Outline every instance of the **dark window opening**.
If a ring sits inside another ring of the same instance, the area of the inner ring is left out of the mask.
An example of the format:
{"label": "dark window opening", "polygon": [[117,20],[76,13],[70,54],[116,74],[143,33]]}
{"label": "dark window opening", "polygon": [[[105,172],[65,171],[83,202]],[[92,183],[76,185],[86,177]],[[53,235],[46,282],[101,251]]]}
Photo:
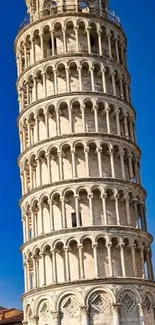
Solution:
{"label": "dark window opening", "polygon": [[[72,221],[72,226],[73,228],[77,227],[77,222],[76,213],[72,213],[71,215]],[[79,226],[83,226],[82,225],[81,212],[80,214],[79,212]]]}

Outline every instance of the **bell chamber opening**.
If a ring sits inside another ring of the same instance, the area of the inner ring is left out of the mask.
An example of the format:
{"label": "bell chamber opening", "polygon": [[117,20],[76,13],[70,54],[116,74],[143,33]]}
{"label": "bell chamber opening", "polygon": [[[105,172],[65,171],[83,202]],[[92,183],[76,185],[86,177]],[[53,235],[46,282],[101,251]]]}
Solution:
{"label": "bell chamber opening", "polygon": [[34,20],[40,19],[42,16],[46,16],[55,14],[61,12],[69,12],[67,11],[74,12],[79,12],[77,11],[89,13],[90,12],[97,12],[103,13],[108,12],[108,0],[43,0],[45,1],[37,0],[27,0],[26,2],[27,4],[30,16]]}

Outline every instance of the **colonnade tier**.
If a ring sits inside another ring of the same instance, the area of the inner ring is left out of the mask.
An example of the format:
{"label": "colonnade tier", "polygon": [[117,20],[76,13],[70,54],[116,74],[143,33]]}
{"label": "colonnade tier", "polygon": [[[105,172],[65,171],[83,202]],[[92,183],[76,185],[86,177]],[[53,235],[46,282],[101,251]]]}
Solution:
{"label": "colonnade tier", "polygon": [[95,140],[96,134],[95,137],[80,137],[80,139],[71,139],[55,141],[52,144],[47,142],[33,148],[21,156],[19,160],[20,171],[22,187],[22,194],[25,195],[36,188],[42,186],[50,184],[54,185],[60,181],[69,181],[79,180],[83,178],[121,179],[133,183],[141,184],[140,175],[140,153],[138,149],[135,145],[130,145],[126,143],[118,142],[116,140],[97,138]]}
{"label": "colonnade tier", "polygon": [[18,36],[15,43],[15,47],[17,63],[18,76],[24,72],[28,68],[39,61],[50,58],[50,57],[54,58],[61,55],[71,55],[76,53],[87,54],[95,56],[99,56],[107,60],[107,59],[118,64],[126,67],[126,39],[124,34],[119,26],[109,23],[103,19],[95,19],[88,16],[87,18],[75,16],[76,17],[71,16],[69,17],[63,17],[56,19],[52,19],[46,20],[44,24],[33,24],[32,26],[21,31]]}
{"label": "colonnade tier", "polygon": [[29,71],[23,75],[18,84],[18,88],[20,111],[24,110],[32,104],[39,100],[48,98],[48,97],[66,93],[70,94],[78,92],[82,94],[86,92],[92,92],[102,94],[108,94],[121,99],[126,102],[130,103],[130,78],[125,70],[116,66],[116,64],[111,65],[108,63],[103,64],[101,61],[93,58],[86,58],[77,57],[75,58],[68,58],[65,60],[54,60],[51,62],[46,62]]}
{"label": "colonnade tier", "polygon": [[139,235],[137,240],[137,233],[133,231],[127,232],[123,231],[123,235],[118,235],[118,233],[110,234],[98,232],[92,228],[92,231],[79,233],[72,234],[64,239],[59,238],[55,236],[47,238],[38,243],[32,244],[23,249],[23,255],[26,292],[30,290],[53,284],[73,281],[86,280],[97,278],[124,277],[135,277],[153,280],[153,272],[151,258],[150,239]]}
{"label": "colonnade tier", "polygon": [[123,105],[122,102],[116,104],[115,101],[110,100],[100,97],[96,102],[95,98],[86,97],[85,99],[73,97],[75,98],[68,102],[66,98],[55,103],[53,100],[33,106],[21,114],[19,120],[19,130],[21,149],[21,153],[41,141],[55,137],[71,135],[85,133],[99,133],[113,135],[135,142],[136,141],[135,132],[135,116],[134,112],[130,106]]}
{"label": "colonnade tier", "polygon": [[51,187],[45,190],[38,189],[36,192],[30,194],[21,201],[21,205],[23,226],[24,243],[43,234],[47,234],[51,232],[64,230],[68,231],[83,227],[104,226],[113,226],[111,225],[131,227],[137,229],[142,229],[145,233],[147,230],[145,202],[145,193],[141,188],[137,189],[137,186],[120,184],[114,185],[107,182],[103,185],[99,184],[95,181],[84,186],[84,182],[68,186],[64,185],[64,186],[57,185],[57,189],[51,189]]}

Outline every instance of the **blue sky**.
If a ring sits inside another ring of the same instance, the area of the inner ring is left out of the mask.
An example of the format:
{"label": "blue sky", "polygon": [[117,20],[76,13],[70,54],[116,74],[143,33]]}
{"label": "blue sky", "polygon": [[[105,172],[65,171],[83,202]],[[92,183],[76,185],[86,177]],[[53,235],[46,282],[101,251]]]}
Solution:
{"label": "blue sky", "polygon": [[[18,201],[20,197],[20,184],[19,171],[16,163],[19,152],[19,145],[17,123],[18,107],[16,89],[16,70],[13,43],[20,24],[23,20],[26,14],[26,9],[24,4],[24,0],[14,0],[12,1],[2,1],[1,6],[1,17],[0,21],[1,37],[1,41],[0,62],[2,62],[0,69],[1,75],[1,119],[0,136],[1,156],[0,160],[1,180],[0,207],[0,226],[1,230],[0,239],[0,305],[11,307],[21,307],[20,296],[23,291],[23,274],[22,263],[19,248],[22,242],[22,231],[20,219],[20,210],[18,206]],[[155,159],[154,146],[155,115],[154,111],[155,77],[154,61],[155,55],[155,39],[154,35],[155,25],[154,12],[155,14],[155,4],[153,0],[148,1],[142,0],[111,0],[111,7],[120,17],[128,39],[128,55],[129,69],[132,79],[132,101],[137,113],[137,140],[143,152],[142,165],[142,179],[144,187],[148,190],[147,210],[149,230],[155,237],[154,208],[154,191],[155,178],[154,171],[155,167],[154,160]],[[155,245],[153,251],[155,256]]]}

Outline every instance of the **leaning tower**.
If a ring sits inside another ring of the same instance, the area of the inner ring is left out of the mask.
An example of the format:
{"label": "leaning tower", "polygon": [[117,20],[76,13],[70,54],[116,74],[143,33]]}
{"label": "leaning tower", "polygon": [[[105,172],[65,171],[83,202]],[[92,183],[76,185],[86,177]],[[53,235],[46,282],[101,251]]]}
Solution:
{"label": "leaning tower", "polygon": [[23,229],[23,241],[22,250],[25,282],[25,291],[22,298],[24,309],[24,325],[140,325],[155,325],[155,287],[151,255],[152,237],[147,230],[145,203],[146,193],[141,184],[140,175],[140,162],[141,152],[136,143],[135,130],[135,111],[131,104],[130,91],[130,76],[127,69],[126,54],[127,41],[119,19],[109,8],[107,0],[44,0],[26,0],[28,11],[28,17],[21,26],[15,42],[18,76],[17,85],[20,110],[18,122],[19,127],[21,151],[19,161],[22,189],[21,205]]}

